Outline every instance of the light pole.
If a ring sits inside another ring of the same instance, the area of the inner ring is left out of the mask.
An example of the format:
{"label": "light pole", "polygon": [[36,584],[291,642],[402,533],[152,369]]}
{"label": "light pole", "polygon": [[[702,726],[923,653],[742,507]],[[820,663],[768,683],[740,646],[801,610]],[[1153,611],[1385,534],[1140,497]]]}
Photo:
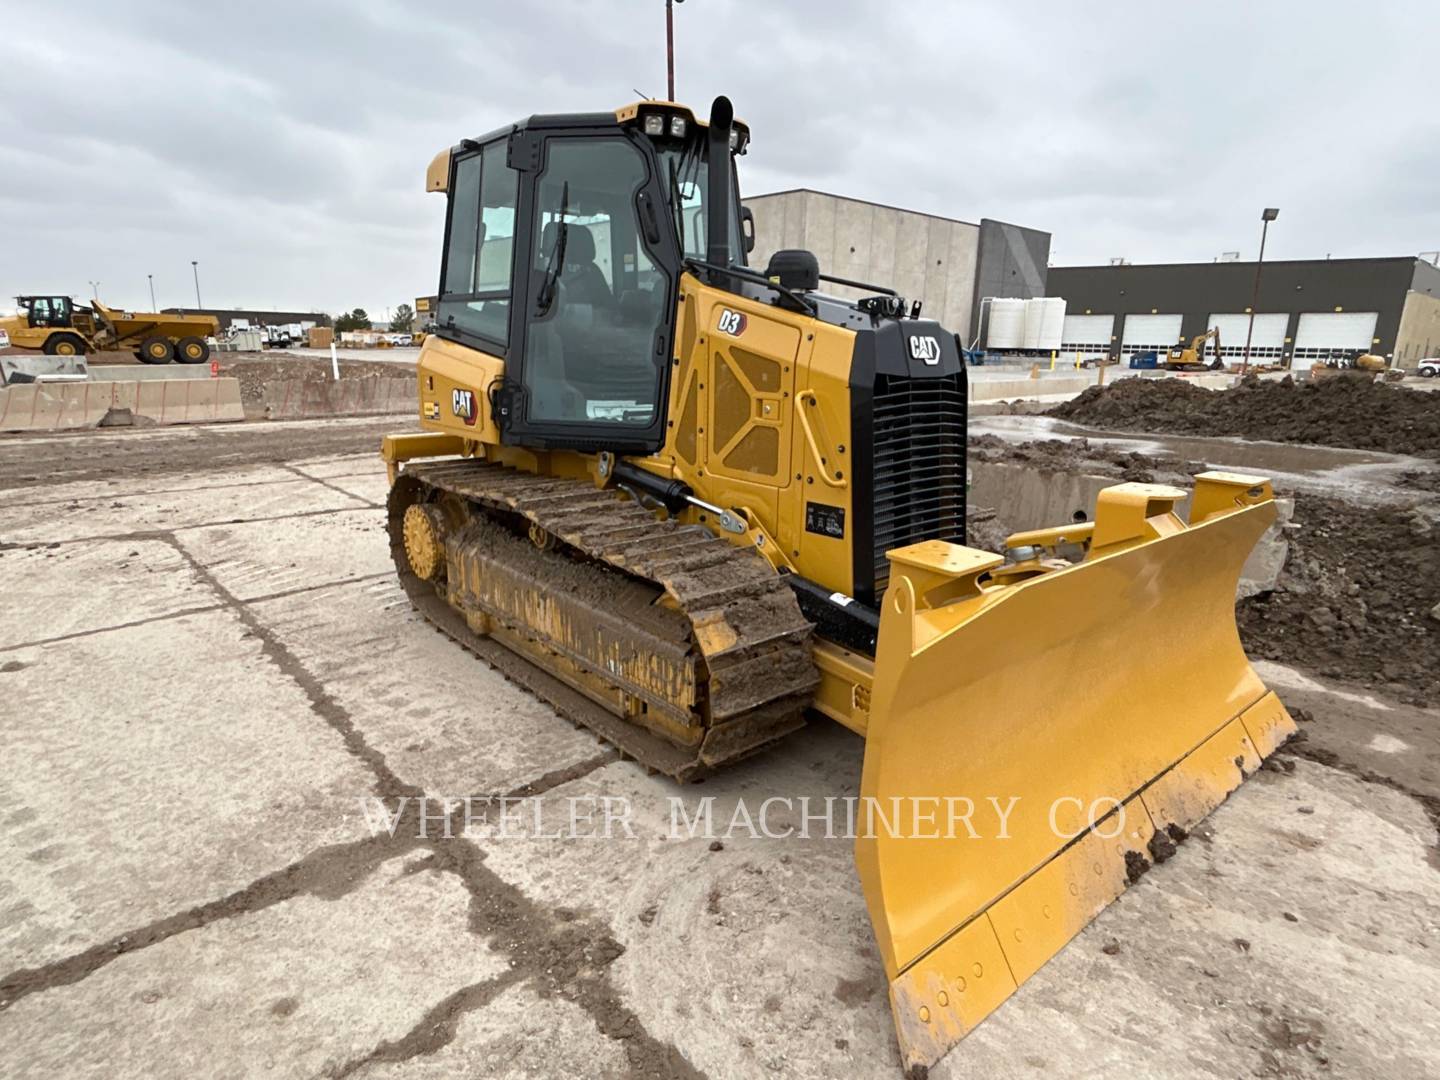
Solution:
{"label": "light pole", "polygon": [[194,279],[197,302],[197,309],[203,309],[203,304],[201,300],[200,289],[198,281],[198,260],[191,260],[192,270],[194,275]]}
{"label": "light pole", "polygon": [[153,282],[153,274],[147,274],[147,279],[149,283],[149,289],[152,303],[151,304],[151,308],[152,312],[157,310]]}
{"label": "light pole", "polygon": [[666,27],[667,49],[667,100],[675,101],[674,64],[673,31],[673,4],[683,2],[683,0],[666,0]]}
{"label": "light pole", "polygon": [[1247,330],[1247,336],[1240,374],[1242,378],[1246,375],[1250,359],[1254,320],[1259,294],[1265,242],[1269,223],[1278,217],[1279,208],[1265,208],[1262,213],[1262,237],[1257,262]]}
{"label": "light pole", "polygon": [[98,301],[98,289],[99,281],[88,281],[92,289],[92,298]]}

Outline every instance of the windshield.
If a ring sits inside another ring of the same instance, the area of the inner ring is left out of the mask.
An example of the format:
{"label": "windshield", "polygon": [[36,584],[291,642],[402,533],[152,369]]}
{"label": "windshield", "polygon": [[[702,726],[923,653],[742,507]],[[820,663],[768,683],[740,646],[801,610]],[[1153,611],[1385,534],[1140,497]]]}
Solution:
{"label": "windshield", "polygon": [[[682,145],[658,147],[663,184],[669,194],[684,257],[705,260],[707,253],[706,205],[708,191],[707,143],[704,130],[700,129]],[[736,208],[732,205],[729,217],[731,263],[743,265],[747,263]],[[738,189],[732,158],[732,191]]]}

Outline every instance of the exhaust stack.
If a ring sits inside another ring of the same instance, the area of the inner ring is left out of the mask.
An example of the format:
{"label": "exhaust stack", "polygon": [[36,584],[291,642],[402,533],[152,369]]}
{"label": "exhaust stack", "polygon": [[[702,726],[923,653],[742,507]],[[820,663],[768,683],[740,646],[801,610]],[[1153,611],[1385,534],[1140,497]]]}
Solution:
{"label": "exhaust stack", "polygon": [[733,107],[729,99],[723,95],[717,97],[712,104],[708,130],[707,248],[705,261],[720,266],[731,265],[729,218],[732,200],[729,146],[733,120]]}

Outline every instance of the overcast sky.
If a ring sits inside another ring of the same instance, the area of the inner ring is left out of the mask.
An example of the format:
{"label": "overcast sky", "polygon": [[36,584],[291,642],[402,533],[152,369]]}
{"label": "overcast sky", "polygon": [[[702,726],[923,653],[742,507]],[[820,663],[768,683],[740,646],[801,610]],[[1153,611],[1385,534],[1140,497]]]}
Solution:
{"label": "overcast sky", "polygon": [[[677,96],[704,112],[715,93],[728,93],[755,135],[740,180],[750,194],[803,186],[973,221],[987,216],[1051,231],[1054,264],[1208,260],[1232,249],[1254,258],[1262,206],[1281,206],[1266,257],[1402,255],[1440,247],[1439,3],[1435,0],[1041,3],[885,3],[688,0],[676,7]],[[605,109],[665,90],[664,0],[519,0],[405,5],[380,1],[0,3],[8,38],[0,60],[0,297],[47,290],[101,298],[118,306],[149,307],[148,273],[160,306],[194,303],[193,258],[206,306],[383,311],[434,290],[444,199],[423,193],[423,171],[436,150],[532,113]]]}

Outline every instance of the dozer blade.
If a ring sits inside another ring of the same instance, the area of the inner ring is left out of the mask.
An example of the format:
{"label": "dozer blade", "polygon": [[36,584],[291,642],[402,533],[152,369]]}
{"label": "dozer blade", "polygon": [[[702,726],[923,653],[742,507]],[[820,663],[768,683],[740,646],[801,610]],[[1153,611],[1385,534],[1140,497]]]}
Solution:
{"label": "dozer blade", "polygon": [[1187,492],[1159,485],[1121,484],[1101,492],[1093,523],[1011,537],[1011,546],[1088,542],[1085,560],[1056,570],[1038,560],[1001,569],[999,556],[937,541],[892,551],[891,581],[883,603],[855,853],[867,904],[890,982],[891,1003],[906,1069],[931,1065],[1038,969],[1192,825],[1219,805],[1295,727],[1289,715],[1258,678],[1243,652],[1233,615],[1241,565],[1276,515],[1268,480],[1209,472],[1198,477],[1187,525],[1173,510]]}

